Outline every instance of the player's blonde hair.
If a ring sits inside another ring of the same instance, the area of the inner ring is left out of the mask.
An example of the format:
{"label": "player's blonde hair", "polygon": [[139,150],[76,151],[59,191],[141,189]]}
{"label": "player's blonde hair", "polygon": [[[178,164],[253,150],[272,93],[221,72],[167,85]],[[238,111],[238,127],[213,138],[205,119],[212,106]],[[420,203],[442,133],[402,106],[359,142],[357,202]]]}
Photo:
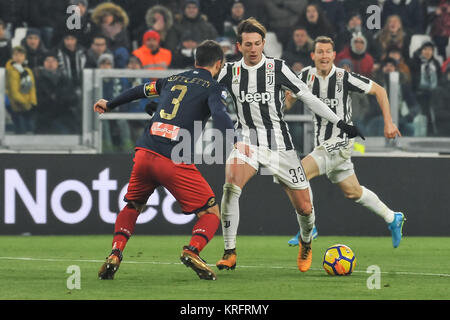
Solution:
{"label": "player's blonde hair", "polygon": [[332,46],[334,52],[335,48],[335,44],[331,37],[324,36],[318,36],[314,41],[313,48],[313,52],[314,52],[316,48],[316,44],[319,43],[330,43]]}
{"label": "player's blonde hair", "polygon": [[255,32],[261,35],[261,36],[264,41],[267,31],[266,29],[259,21],[252,17],[249,18],[244,20],[240,22],[237,28],[237,41],[242,44],[242,33],[251,33]]}

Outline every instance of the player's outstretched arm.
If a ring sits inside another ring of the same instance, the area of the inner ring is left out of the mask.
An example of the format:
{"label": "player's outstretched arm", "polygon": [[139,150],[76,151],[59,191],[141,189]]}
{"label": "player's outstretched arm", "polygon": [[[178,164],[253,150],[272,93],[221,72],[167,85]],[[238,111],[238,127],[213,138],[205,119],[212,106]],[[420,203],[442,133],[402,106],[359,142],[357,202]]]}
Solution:
{"label": "player's outstretched arm", "polygon": [[153,82],[134,87],[125,91],[110,101],[104,100],[106,99],[101,99],[94,104],[94,112],[102,113],[107,112],[115,108],[120,105],[126,104],[135,100],[141,99],[157,95],[158,94],[155,87],[155,85]]}
{"label": "player's outstretched arm", "polygon": [[370,89],[369,94],[375,95],[378,103],[382,112],[383,117],[384,121],[384,133],[385,137],[389,139],[393,139],[397,136],[401,136],[400,132],[396,125],[393,123],[390,111],[390,106],[388,96],[385,88],[374,82],[373,82],[371,90]]}

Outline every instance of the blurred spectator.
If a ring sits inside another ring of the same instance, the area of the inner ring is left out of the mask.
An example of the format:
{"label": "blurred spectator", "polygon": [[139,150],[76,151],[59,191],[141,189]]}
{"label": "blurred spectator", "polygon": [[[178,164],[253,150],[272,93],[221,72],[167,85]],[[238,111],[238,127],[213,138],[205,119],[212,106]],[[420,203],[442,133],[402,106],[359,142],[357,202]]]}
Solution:
{"label": "blurred spectator", "polygon": [[81,28],[77,30],[77,37],[80,45],[86,48],[90,45],[91,41],[91,36],[93,32],[93,25],[90,14],[88,10],[89,8],[89,4],[88,0],[70,0],[70,5],[77,5],[79,8],[81,17]]}
{"label": "blurred spectator", "polygon": [[245,8],[243,1],[235,1],[230,9],[230,13],[224,21],[223,32],[224,37],[227,37],[231,41],[234,46],[237,39],[237,27],[241,21],[247,18]]}
{"label": "blurred spectator", "polygon": [[[127,152],[132,152],[134,149],[134,144],[132,140],[129,126],[127,120],[106,120],[102,122],[103,146],[103,152],[107,153],[120,151]],[[108,100],[112,99],[123,91],[124,87],[123,83],[120,78],[103,78],[103,96]],[[98,61],[98,69],[110,69],[114,68],[114,57],[110,54],[102,54]],[[119,112],[125,110],[119,109]]]}
{"label": "blurred spectator", "polygon": [[5,24],[4,21],[0,20],[0,67],[3,68],[8,60],[10,59],[11,55],[11,41],[6,36]]}
{"label": "blurred spectator", "polygon": [[229,39],[225,37],[221,37],[216,39],[216,40],[220,45],[224,53],[227,62],[235,61],[239,60],[242,56],[240,53],[236,53],[235,51],[235,47]]}
{"label": "blurred spectator", "polygon": [[[75,33],[77,37],[79,44],[87,49],[91,44],[91,38],[94,33],[93,27],[94,25],[91,19],[90,13],[88,9],[89,3],[95,2],[93,0],[87,1],[89,0],[68,0],[68,5],[74,5],[78,6],[79,10],[80,18],[80,28],[76,28],[70,31]],[[68,30],[66,21],[65,21],[54,30],[54,34],[51,48],[58,46],[61,41]],[[68,15],[64,16],[67,20]],[[64,9],[65,14],[66,10]]]}
{"label": "blurred spectator", "polygon": [[59,67],[63,73],[72,83],[75,87],[80,88],[81,84],[82,71],[85,66],[86,62],[86,55],[83,47],[78,44],[78,40],[75,32],[69,31],[65,34],[62,42],[57,50],[58,59]]}
{"label": "blurred spectator", "polygon": [[442,56],[445,61],[446,57],[447,59],[446,48],[449,42],[450,32],[450,0],[441,0],[438,7],[436,9],[431,15],[430,20],[430,24],[431,28],[430,33],[436,45],[438,52],[438,54]]}
{"label": "blurred spectator", "polygon": [[309,36],[305,27],[301,26],[296,26],[292,33],[292,37],[287,46],[283,52],[281,59],[285,60],[288,66],[292,68],[294,72],[299,73],[303,68],[307,66],[312,65],[311,54],[313,47],[314,42]]}
{"label": "blurred spectator", "polygon": [[448,59],[444,61],[441,67],[441,72],[444,73],[446,72],[447,68],[447,67],[450,63],[450,56]]}
{"label": "blurred spectator", "polygon": [[53,39],[56,29],[66,26],[66,21],[67,17],[66,12],[67,6],[66,1],[42,0],[30,1],[28,3],[30,13],[28,18],[29,26],[38,29],[40,33],[41,40],[47,48],[51,48],[53,44]]}
{"label": "blurred spectator", "polygon": [[337,63],[337,67],[342,68],[348,72],[353,72],[353,64],[350,59],[343,59],[338,62],[340,63]]}
{"label": "blurred spectator", "polygon": [[390,16],[395,15],[399,16],[404,27],[409,34],[423,34],[425,29],[424,28],[424,20],[422,8],[421,3],[417,0],[386,0],[384,3],[382,13],[382,23],[384,24]]}
{"label": "blurred spectator", "polygon": [[388,48],[395,46],[401,50],[404,57],[409,57],[410,36],[403,28],[402,21],[398,15],[392,15],[387,18],[386,22],[381,30],[374,36],[375,44],[380,49],[376,52],[373,52],[376,62],[381,61],[386,54]]}
{"label": "blurred spectator", "polygon": [[27,30],[26,37],[22,40],[21,45],[25,48],[27,57],[27,66],[34,71],[38,67],[42,65],[43,61],[45,55],[48,51],[41,39],[41,31],[36,28],[28,28]]}
{"label": "blurred spectator", "polygon": [[218,37],[218,33],[212,24],[208,22],[206,16],[200,14],[199,7],[199,0],[186,0],[184,6],[182,18],[174,23],[167,36],[167,48],[173,52],[177,50],[182,40],[183,34],[190,32],[195,38],[197,44],[207,39],[215,39]]}
{"label": "blurred spectator", "polygon": [[112,54],[112,53],[107,47],[107,41],[104,35],[96,35],[92,37],[92,42],[90,47],[86,52],[86,61],[85,68],[93,68],[93,69],[97,68],[98,62],[99,57],[104,53],[108,53]]}
{"label": "blurred spectator", "polygon": [[33,110],[37,103],[35,80],[32,71],[25,65],[26,57],[26,50],[22,47],[18,46],[13,48],[12,53],[12,59],[7,62],[6,67],[6,94],[10,102],[12,112],[11,116],[14,123],[14,129],[16,134],[29,134],[34,132],[35,128],[35,114]]}
{"label": "blurred spectator", "polygon": [[[419,136],[423,135],[425,123],[422,122],[423,117],[420,113],[420,108],[415,97],[410,85],[401,72],[399,75],[400,83],[398,94],[399,108],[399,129],[404,136]],[[378,83],[385,88],[388,94],[390,94],[390,74],[393,72],[398,72],[397,63],[393,58],[386,58],[382,63],[381,69],[377,70],[374,79]],[[375,136],[383,136],[383,122],[382,115],[373,114],[371,119],[369,119],[367,127],[367,134]]]}
{"label": "blurred spectator", "polygon": [[170,65],[172,61],[172,54],[170,50],[160,47],[160,36],[158,32],[153,30],[149,30],[144,34],[142,42],[143,42],[142,46],[138,49],[134,50],[132,54],[140,59],[144,69],[151,70],[162,70],[167,69]]}
{"label": "blurred spectator", "polygon": [[352,37],[353,33],[358,32],[362,33],[366,39],[368,43],[368,47],[367,51],[372,55],[376,48],[374,47],[373,38],[372,34],[364,27],[362,18],[360,13],[356,11],[352,11],[347,15],[346,24],[343,31],[339,32],[336,39],[336,52],[340,52],[345,46],[349,45]]}
{"label": "blurred spectator", "polygon": [[[108,43],[108,47],[115,55],[117,49],[123,48],[130,49],[130,43],[127,28],[129,21],[129,17],[123,8],[113,3],[107,2],[95,7],[92,13],[91,18],[94,24],[94,30],[96,34],[98,33],[103,34],[107,39]],[[126,60],[124,64],[126,66]]]}
{"label": "blurred spectator", "polygon": [[450,108],[449,104],[450,98],[450,65],[447,65],[443,75],[441,83],[436,90],[432,93],[432,97],[430,103],[433,106],[434,110],[436,125],[437,133],[436,131],[437,136],[441,136],[450,137]]}
{"label": "blurred spectator", "polygon": [[37,113],[36,133],[41,134],[73,134],[75,131],[74,121],[77,110],[74,110],[74,98],[72,85],[67,79],[58,67],[58,63],[57,54],[53,52],[48,52],[44,57],[43,65],[37,69],[36,76],[36,87],[38,104],[36,109]]}
{"label": "blurred spectator", "polygon": [[143,34],[148,30],[154,30],[159,33],[160,37],[160,46],[166,47],[166,42],[167,34],[173,24],[173,16],[171,11],[166,7],[162,5],[156,5],[147,10],[145,18],[145,29],[140,32],[142,39]]}
{"label": "blurred spectator", "polygon": [[224,23],[234,3],[240,1],[230,0],[200,0],[200,11],[208,17],[208,21],[213,25],[219,35],[224,35]]}
{"label": "blurred spectator", "polygon": [[335,29],[331,24],[323,13],[319,5],[313,3],[306,6],[301,15],[299,24],[305,26],[309,36],[314,40],[317,36],[327,36],[333,38],[336,36]]}
{"label": "blurred spectator", "polygon": [[358,12],[361,16],[363,23],[367,22],[368,17],[372,15],[374,13],[372,12],[368,13],[366,9],[373,5],[380,7],[382,7],[382,4],[383,0],[379,1],[380,0],[344,0],[346,1],[342,1],[345,9],[345,12]]}
{"label": "blurred spectator", "polygon": [[318,2],[328,20],[335,28],[337,33],[342,32],[345,28],[345,22],[346,24],[345,18],[346,16],[343,1],[339,0],[322,0]]}
{"label": "blurred spectator", "polygon": [[192,31],[188,30],[181,35],[180,44],[177,48],[173,54],[173,61],[171,67],[175,69],[193,68],[195,63],[195,53],[196,49],[199,44],[198,38]]}
{"label": "blurred spectator", "polygon": [[266,6],[262,4],[266,1],[270,1],[268,0],[240,0],[243,2],[246,12],[246,17],[255,17],[259,22],[265,26],[269,25],[270,21]]}
{"label": "blurred spectator", "polygon": [[393,59],[397,62],[397,67],[398,71],[402,73],[407,81],[411,84],[411,72],[409,67],[405,60],[405,59],[402,54],[402,52],[398,47],[394,46],[395,47],[388,48],[386,56]]}
{"label": "blurred spectator", "polygon": [[438,86],[441,75],[441,66],[434,56],[435,45],[429,41],[425,41],[420,48],[415,51],[411,63],[412,85],[418,101],[422,108],[423,115],[426,115],[428,123],[428,133],[436,134],[436,130],[434,121],[434,117],[430,103],[432,93]]}
{"label": "blurred spectator", "polygon": [[374,63],[374,59],[367,51],[367,40],[360,31],[353,34],[352,38],[349,45],[345,47],[342,51],[337,54],[336,59],[336,63],[343,59],[349,59],[352,63],[354,72],[370,78],[372,75]]}
{"label": "blurred spectator", "polygon": [[289,41],[291,37],[292,27],[298,24],[301,15],[305,9],[308,2],[307,0],[272,0],[270,1],[264,1],[264,5],[266,6],[266,10],[269,20],[268,25],[266,26],[268,30],[273,32],[276,34],[278,41],[280,41],[283,47],[285,47]]}

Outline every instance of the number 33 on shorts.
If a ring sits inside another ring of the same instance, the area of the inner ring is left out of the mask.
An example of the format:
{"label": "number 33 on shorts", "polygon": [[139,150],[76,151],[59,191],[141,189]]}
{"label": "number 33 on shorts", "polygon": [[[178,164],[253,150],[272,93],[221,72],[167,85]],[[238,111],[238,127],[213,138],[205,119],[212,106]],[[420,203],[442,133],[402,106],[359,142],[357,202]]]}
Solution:
{"label": "number 33 on shorts", "polygon": [[290,169],[289,172],[292,178],[292,181],[293,183],[304,182],[306,179],[302,166],[297,167],[299,168],[294,169]]}

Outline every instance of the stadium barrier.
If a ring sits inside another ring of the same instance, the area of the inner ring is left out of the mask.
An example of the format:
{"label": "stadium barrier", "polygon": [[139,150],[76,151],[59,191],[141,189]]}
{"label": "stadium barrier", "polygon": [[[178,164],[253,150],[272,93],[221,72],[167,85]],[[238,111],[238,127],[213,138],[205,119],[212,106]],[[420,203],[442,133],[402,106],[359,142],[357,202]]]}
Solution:
{"label": "stadium barrier", "polygon": [[[123,199],[132,165],[133,155],[60,155],[5,154],[1,156],[0,185],[0,235],[25,234],[41,235],[112,234],[117,213],[124,205]],[[394,210],[403,211],[407,218],[404,229],[405,236],[450,236],[450,221],[447,201],[449,197],[448,180],[450,161],[445,157],[354,157],[355,166],[361,184],[375,191],[384,202]],[[270,175],[258,175],[251,180],[243,191],[240,201],[241,211],[239,233],[245,235],[292,235],[298,230],[294,211],[281,187],[273,182]],[[320,235],[390,236],[383,220],[352,201],[344,198],[339,189],[322,176],[311,181],[316,212],[316,224]],[[148,206],[138,219],[136,234],[174,235],[181,234],[190,234],[194,221],[194,216],[181,214],[179,206],[171,194],[159,187],[148,201]],[[210,184],[220,202],[224,178],[224,165],[197,165]]]}

